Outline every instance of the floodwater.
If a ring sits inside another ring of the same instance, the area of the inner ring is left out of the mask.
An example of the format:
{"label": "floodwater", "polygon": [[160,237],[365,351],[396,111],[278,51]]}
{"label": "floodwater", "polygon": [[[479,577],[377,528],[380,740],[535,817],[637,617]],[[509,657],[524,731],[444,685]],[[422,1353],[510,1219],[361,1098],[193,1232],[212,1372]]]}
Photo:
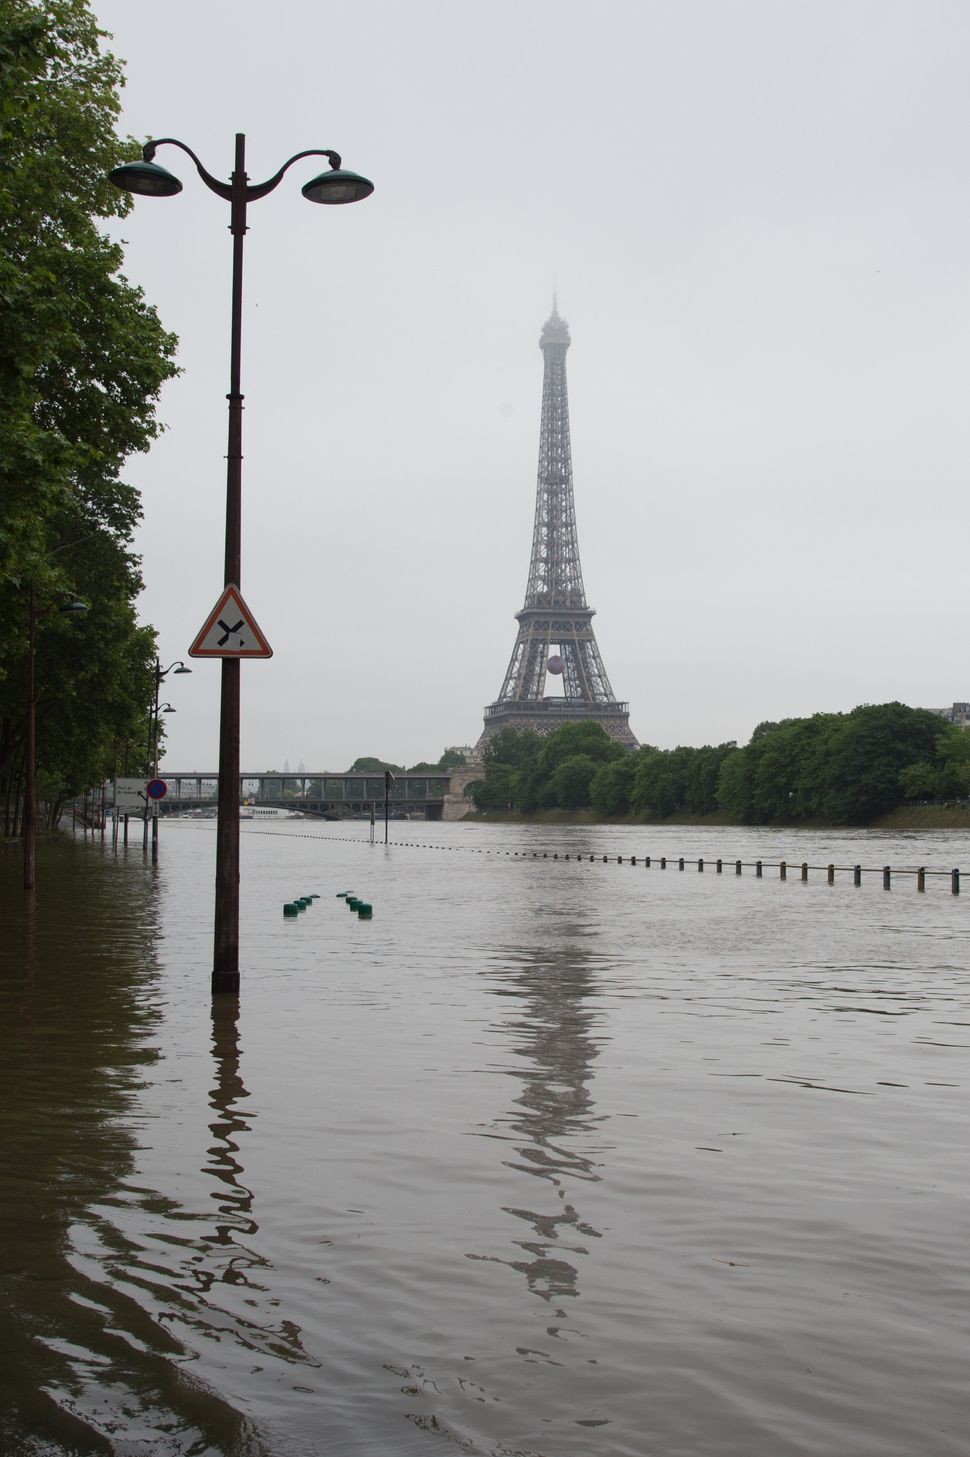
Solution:
{"label": "floodwater", "polygon": [[[368,826],[290,822],[242,826],[242,997],[210,1007],[213,825],[163,821],[158,865],[98,838],[64,835],[39,846],[36,903],[25,908],[17,850],[0,851],[0,1080],[4,1124],[0,1448],[4,1457],[203,1457],[408,1457],[452,1451],[503,1457],[964,1457],[970,1445],[967,1085],[970,1081],[970,886],[953,896],[949,878],[866,877],[753,873],[752,860],[970,869],[970,836],[391,823],[391,847],[368,844]],[[282,902],[307,891],[321,896],[298,920],[283,920]],[[364,894],[375,907],[370,923],[350,914],[338,891]]]}

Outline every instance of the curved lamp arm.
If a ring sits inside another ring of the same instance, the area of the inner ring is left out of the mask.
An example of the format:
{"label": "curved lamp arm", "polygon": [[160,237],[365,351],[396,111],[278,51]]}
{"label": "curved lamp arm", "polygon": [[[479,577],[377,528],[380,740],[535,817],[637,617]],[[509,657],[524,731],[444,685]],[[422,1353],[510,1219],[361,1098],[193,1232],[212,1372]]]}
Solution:
{"label": "curved lamp arm", "polygon": [[161,145],[174,145],[187,154],[195,164],[198,172],[204,183],[214,192],[226,200],[232,200],[232,190],[230,184],[224,183],[209,173],[192,149],[178,139],[170,138],[150,139],[143,147],[143,160],[147,162],[153,162],[157,147]]}
{"label": "curved lamp arm", "polygon": [[273,190],[280,182],[290,166],[297,161],[310,156],[325,156],[329,161],[332,169],[337,170],[341,169],[341,158],[338,153],[330,149],[309,149],[297,153],[285,162],[274,176],[262,183],[249,185],[246,190],[248,198],[252,200],[263,197]]}
{"label": "curved lamp arm", "polygon": [[[174,145],[187,154],[195,164],[200,177],[208,188],[227,201],[233,201],[233,189],[231,184],[220,181],[207,170],[192,149],[180,140],[172,138],[160,138],[148,141],[143,148],[143,161],[150,162],[154,160],[156,149],[162,145]],[[265,182],[245,185],[245,196],[247,201],[256,200],[266,195],[276,188],[291,165],[300,159],[311,156],[324,156],[329,160],[332,168],[336,170],[341,168],[341,156],[331,149],[309,149],[300,152],[288,159],[272,177]]]}

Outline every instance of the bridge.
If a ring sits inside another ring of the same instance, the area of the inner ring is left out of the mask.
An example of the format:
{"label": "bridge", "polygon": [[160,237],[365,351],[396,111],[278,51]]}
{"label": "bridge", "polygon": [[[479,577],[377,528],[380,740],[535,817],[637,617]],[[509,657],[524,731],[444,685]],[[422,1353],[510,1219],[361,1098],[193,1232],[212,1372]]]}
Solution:
{"label": "bridge", "polygon": [[[338,819],[369,812],[374,805],[383,813],[385,786],[384,775],[327,772],[297,774],[241,773],[239,783],[240,803],[258,809],[274,809]],[[468,790],[483,777],[482,767],[462,765],[451,771],[397,774],[387,797],[392,814],[419,815],[429,821],[463,819],[472,807]],[[163,766],[158,776],[167,784],[167,794],[159,804],[159,812],[164,815],[216,809],[219,777],[217,772],[169,770]]]}

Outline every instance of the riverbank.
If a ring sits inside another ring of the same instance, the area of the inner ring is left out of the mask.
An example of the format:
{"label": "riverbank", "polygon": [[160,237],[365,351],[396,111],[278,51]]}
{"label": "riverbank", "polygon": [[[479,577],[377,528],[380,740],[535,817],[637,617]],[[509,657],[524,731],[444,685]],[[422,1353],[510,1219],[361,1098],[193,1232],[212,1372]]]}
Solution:
{"label": "riverbank", "polygon": [[[576,811],[549,809],[526,815],[513,811],[476,811],[466,817],[464,822],[498,824],[508,823],[594,825],[734,826],[740,824],[723,811],[715,811],[701,816],[685,813],[662,817],[640,814],[609,817],[598,816],[592,809]],[[893,831],[906,830],[918,831],[943,829],[970,830],[970,804],[950,805],[903,806],[859,828]],[[826,824],[823,820],[801,821],[773,821],[770,828],[811,829],[848,828]]]}

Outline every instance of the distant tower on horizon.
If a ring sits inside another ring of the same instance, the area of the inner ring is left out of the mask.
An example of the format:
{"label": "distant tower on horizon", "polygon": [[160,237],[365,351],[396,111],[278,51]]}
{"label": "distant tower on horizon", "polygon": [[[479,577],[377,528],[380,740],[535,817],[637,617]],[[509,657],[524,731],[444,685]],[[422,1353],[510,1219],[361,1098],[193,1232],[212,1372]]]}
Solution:
{"label": "distant tower on horizon", "polygon": [[[613,739],[635,749],[639,744],[629,725],[629,704],[616,701],[598,649],[591,621],[595,611],[587,605],[581,570],[575,517],[565,360],[571,337],[554,299],[552,312],[542,329],[539,343],[544,359],[537,493],[531,561],[524,605],[516,615],[520,628],[500,694],[485,710],[483,733],[477,747],[480,751],[495,732],[508,727],[546,733],[566,722],[585,721],[600,723]],[[562,694],[546,695],[548,679],[562,682]]]}

